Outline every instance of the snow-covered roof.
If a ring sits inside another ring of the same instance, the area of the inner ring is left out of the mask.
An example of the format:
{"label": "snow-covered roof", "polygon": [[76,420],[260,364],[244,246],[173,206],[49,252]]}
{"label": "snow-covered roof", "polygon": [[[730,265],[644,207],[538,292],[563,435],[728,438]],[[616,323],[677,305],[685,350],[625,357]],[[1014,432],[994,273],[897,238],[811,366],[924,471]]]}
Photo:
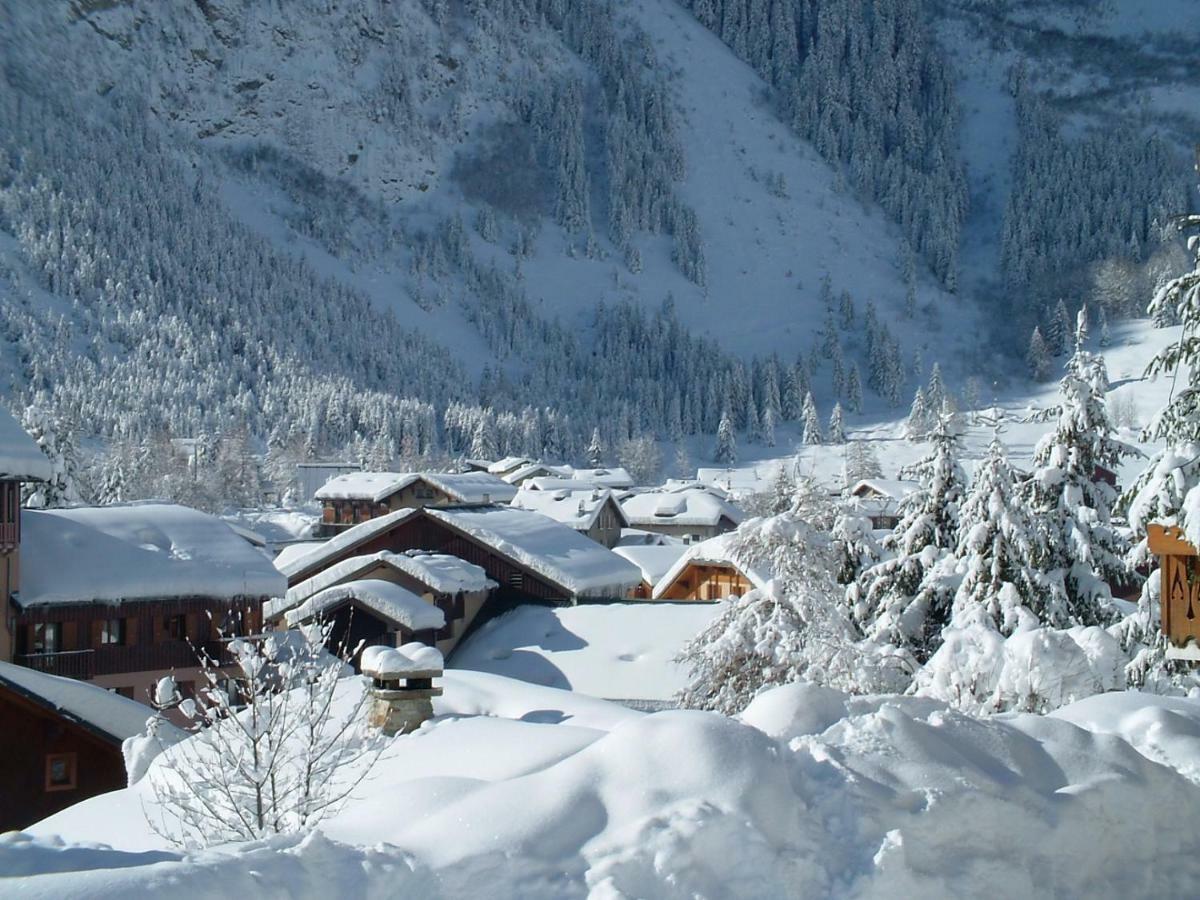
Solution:
{"label": "snow-covered roof", "polygon": [[339,562],[288,589],[286,597],[269,602],[263,611],[269,618],[296,606],[318,592],[343,582],[352,580],[379,567],[388,567],[405,574],[437,593],[454,594],[461,591],[470,593],[496,587],[496,583],[487,577],[483,568],[450,555],[420,550],[411,550],[404,553],[386,551],[350,557]]}
{"label": "snow-covered roof", "polygon": [[369,610],[393,624],[414,631],[441,628],[445,623],[444,611],[395,583],[378,579],[363,579],[336,585],[315,593],[286,615],[288,626],[294,626],[351,601],[357,606]]}
{"label": "snow-covered roof", "polygon": [[676,545],[683,547],[687,545],[685,541],[678,537],[657,532],[634,528],[622,528],[618,546],[655,546]]}
{"label": "snow-covered roof", "polygon": [[377,503],[415,483],[423,481],[461,503],[508,502],[515,492],[515,488],[503,480],[486,472],[475,471],[463,473],[432,473],[354,472],[336,476],[316,491],[315,498],[319,500],[364,500]]}
{"label": "snow-covered roof", "polygon": [[[7,687],[119,743],[144,731],[153,710],[140,703],[83,681],[51,675],[5,662],[0,662],[0,686]],[[174,733],[174,727],[162,722],[159,734],[164,728]]]}
{"label": "snow-covered roof", "polygon": [[572,467],[564,465],[550,465],[542,463],[531,463],[520,467],[503,475],[503,480],[514,485],[532,477],[547,476],[566,478],[571,478],[573,471]]}
{"label": "snow-covered roof", "polygon": [[527,457],[508,456],[492,463],[486,468],[489,473],[501,476],[518,468],[531,464],[533,460]]}
{"label": "snow-covered roof", "polygon": [[536,512],[508,507],[480,507],[469,508],[425,508],[425,514],[474,537],[574,595],[606,597],[622,596],[641,581],[640,571],[625,559],[572,529]]}
{"label": "snow-covered roof", "polygon": [[732,566],[744,575],[756,589],[763,590],[771,578],[771,573],[761,566],[751,567],[739,562],[734,561],[733,549],[735,545],[736,533],[728,533],[691,545],[687,549],[661,577],[655,585],[652,596],[657,600],[690,564]]}
{"label": "snow-covered roof", "polygon": [[326,541],[316,544],[305,553],[299,553],[286,560],[276,557],[275,567],[285,576],[290,579],[299,575],[322,567],[327,560],[333,559],[385,532],[392,527],[416,514],[417,509],[403,508],[368,520],[343,531]]}
{"label": "snow-covered roof", "polygon": [[306,555],[327,542],[323,540],[310,540],[308,541],[298,541],[284,546],[274,558],[273,562],[276,568],[281,570],[292,562]]}
{"label": "snow-covered roof", "polygon": [[24,481],[49,480],[53,475],[53,467],[48,457],[43,453],[34,440],[8,411],[0,407],[0,479],[16,479]]}
{"label": "snow-covered roof", "polygon": [[631,525],[669,524],[705,526],[715,526],[725,517],[736,525],[741,522],[743,516],[741,510],[709,488],[693,484],[685,484],[628,496],[621,504]]}
{"label": "snow-covered roof", "polygon": [[634,480],[628,471],[622,467],[613,467],[609,468],[574,469],[570,477],[573,480],[614,488],[628,488],[633,486]]}
{"label": "snow-covered roof", "polygon": [[896,500],[900,500],[920,489],[919,483],[912,481],[875,478],[859,480],[851,490],[851,494],[856,497],[877,496]]}
{"label": "snow-covered roof", "polygon": [[283,596],[287,583],[265,555],[216,517],[183,506],[161,503],[136,504],[54,510],[26,510],[23,515],[21,578],[18,600],[21,606],[52,603],[130,600],[190,596],[228,599],[241,596]]}
{"label": "snow-covered roof", "polygon": [[641,570],[644,581],[654,587],[684,553],[688,551],[689,545],[681,543],[657,544],[627,545],[615,547],[612,551],[630,561]]}
{"label": "snow-covered roof", "polygon": [[[624,514],[612,490],[601,488],[583,488],[576,486],[550,489],[536,488],[519,490],[511,502],[512,507],[537,512],[580,531],[586,531],[594,525],[605,505],[611,499],[622,525],[627,524]],[[554,483],[570,485],[574,483],[566,479],[553,479]]]}

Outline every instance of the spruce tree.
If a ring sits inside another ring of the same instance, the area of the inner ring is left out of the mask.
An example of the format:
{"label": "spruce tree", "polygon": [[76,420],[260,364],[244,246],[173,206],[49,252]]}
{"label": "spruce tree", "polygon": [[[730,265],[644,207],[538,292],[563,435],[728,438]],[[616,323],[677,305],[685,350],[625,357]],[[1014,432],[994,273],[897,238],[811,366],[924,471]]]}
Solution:
{"label": "spruce tree", "polygon": [[1035,326],[1031,337],[1026,359],[1030,377],[1037,381],[1044,381],[1049,377],[1051,365],[1051,355],[1049,347],[1043,337],[1040,328]]}
{"label": "spruce tree", "polygon": [[588,464],[592,468],[598,468],[602,463],[604,452],[603,444],[601,439],[599,427],[594,427],[591,439],[585,452]]}
{"label": "spruce tree", "polygon": [[861,377],[857,361],[851,364],[847,381],[846,395],[848,407],[851,413],[858,414],[862,412],[863,404],[863,397]]}
{"label": "spruce tree", "polygon": [[737,461],[736,440],[733,423],[728,410],[722,413],[718,427],[716,443],[713,454],[713,460],[719,464],[731,465]]}
{"label": "spruce tree", "polygon": [[919,386],[916,391],[910,411],[904,427],[905,438],[914,442],[924,440],[932,425],[934,417],[934,411],[927,402],[925,389]]}
{"label": "spruce tree", "polygon": [[802,442],[807,445],[818,445],[824,442],[820,420],[811,392],[808,392],[805,397],[802,415],[802,425],[803,429]]}
{"label": "spruce tree", "polygon": [[835,445],[840,445],[846,443],[846,435],[844,425],[842,408],[840,403],[835,403],[830,417],[827,434],[828,442]]}

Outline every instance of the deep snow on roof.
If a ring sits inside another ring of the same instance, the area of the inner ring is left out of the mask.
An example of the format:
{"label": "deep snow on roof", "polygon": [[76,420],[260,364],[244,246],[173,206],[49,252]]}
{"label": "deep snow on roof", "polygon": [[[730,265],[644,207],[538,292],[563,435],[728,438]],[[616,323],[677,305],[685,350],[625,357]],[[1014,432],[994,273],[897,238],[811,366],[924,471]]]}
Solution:
{"label": "deep snow on roof", "polygon": [[587,596],[618,597],[641,582],[640,571],[626,560],[572,529],[536,512],[508,507],[481,507],[466,508],[426,508],[425,513],[473,536],[573,594]]}
{"label": "deep snow on roof", "polygon": [[49,480],[53,474],[53,468],[49,459],[41,450],[34,440],[8,411],[0,406],[0,478],[26,480]]}
{"label": "deep snow on roof", "polygon": [[349,557],[321,571],[288,589],[286,598],[268,603],[264,613],[269,617],[294,607],[318,592],[335,585],[358,577],[379,567],[387,567],[403,573],[425,585],[433,592],[449,594],[481,591],[498,585],[488,578],[483,568],[451,555],[418,550],[401,553],[382,551],[371,554]]}
{"label": "deep snow on roof", "polygon": [[872,478],[860,480],[856,483],[851,491],[852,496],[869,496],[876,495],[882,497],[900,500],[920,489],[920,484],[913,481],[891,479]]}
{"label": "deep snow on roof", "polygon": [[[154,710],[147,706],[83,681],[51,675],[5,662],[0,662],[0,686],[14,687],[21,693],[31,695],[47,706],[61,712],[69,718],[85,724],[119,742],[143,732]],[[172,731],[172,726],[164,725]]]}
{"label": "deep snow on roof", "polygon": [[743,517],[739,508],[707,488],[696,485],[679,485],[632,495],[624,499],[621,504],[631,525],[668,524],[706,526],[717,526],[723,517],[738,525]]}
{"label": "deep snow on roof", "polygon": [[681,542],[664,544],[623,544],[614,548],[613,552],[623,557],[639,567],[642,572],[644,580],[653,588],[687,550],[689,546]]}
{"label": "deep snow on roof", "polygon": [[690,564],[733,566],[747,578],[755,588],[762,590],[771,578],[771,573],[763,566],[749,566],[742,562],[735,560],[734,547],[738,536],[736,532],[731,532],[689,546],[660,578],[655,585],[652,597],[658,599]]}
{"label": "deep snow on roof", "polygon": [[157,502],[55,510],[25,510],[23,516],[19,602],[23,606],[50,603],[129,600],[189,596],[229,599],[240,596],[283,596],[287,584],[268,558],[218,518],[183,506]]}
{"label": "deep snow on roof", "polygon": [[[537,512],[580,531],[586,531],[593,526],[607,502],[611,498],[622,524],[625,524],[623,512],[612,491],[604,488],[581,487],[575,485],[571,487],[558,487],[540,486],[536,488],[519,490],[511,503],[512,507]],[[570,480],[553,479],[555,485],[574,485]]]}
{"label": "deep snow on roof", "polygon": [[393,624],[403,626],[413,631],[440,628],[445,624],[445,616],[442,610],[395,583],[378,579],[363,579],[348,582],[324,589],[311,596],[299,606],[287,613],[287,624],[294,626],[337,607],[348,601],[373,612]]}
{"label": "deep snow on roof", "polygon": [[276,568],[282,571],[284,567],[316,550],[327,542],[323,540],[312,540],[310,541],[300,541],[285,545],[274,558],[273,562]]}
{"label": "deep snow on roof", "polygon": [[463,473],[416,472],[412,473],[378,472],[356,472],[340,475],[330,480],[315,493],[317,500],[364,500],[377,503],[419,481],[429,483],[459,503],[508,502],[515,492],[515,488],[503,480],[486,472],[475,471]]}
{"label": "deep snow on roof", "polygon": [[321,567],[327,560],[332,559],[388,530],[395,525],[416,514],[417,509],[403,508],[368,520],[343,531],[326,541],[315,545],[307,552],[293,556],[285,560],[276,559],[275,565],[281,573],[290,579],[298,575]]}

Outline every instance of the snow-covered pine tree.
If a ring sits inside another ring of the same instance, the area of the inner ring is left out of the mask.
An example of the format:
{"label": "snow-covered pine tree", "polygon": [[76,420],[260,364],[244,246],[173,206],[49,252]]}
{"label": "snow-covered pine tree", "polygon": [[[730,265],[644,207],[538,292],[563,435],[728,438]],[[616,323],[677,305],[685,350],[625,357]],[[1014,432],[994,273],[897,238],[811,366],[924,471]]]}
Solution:
{"label": "snow-covered pine tree", "polygon": [[846,391],[847,405],[850,412],[854,414],[862,413],[863,403],[863,394],[861,376],[857,362],[851,362],[847,382]]}
{"label": "snow-covered pine tree", "polygon": [[935,361],[931,369],[929,379],[925,393],[925,398],[928,408],[936,412],[942,409],[950,395],[944,381],[939,362]]}
{"label": "snow-covered pine tree", "polygon": [[904,428],[904,434],[907,439],[914,442],[924,440],[928,434],[935,420],[934,408],[928,405],[925,388],[918,386]]}
{"label": "snow-covered pine tree", "polygon": [[938,647],[942,630],[949,621],[955,584],[947,565],[958,542],[959,510],[966,491],[966,477],[958,460],[959,442],[951,423],[943,417],[930,433],[931,452],[900,475],[916,479],[922,486],[903,500],[900,509],[901,519],[884,546],[894,554],[863,572],[857,582],[846,592],[853,619],[867,637],[910,653],[923,663]]}
{"label": "snow-covered pine tree", "polygon": [[1016,474],[998,437],[994,437],[989,445],[988,454],[978,467],[960,511],[959,536],[955,552],[966,574],[954,597],[952,621],[956,628],[987,621],[1000,633],[1010,635],[1020,627],[1038,624],[1037,612],[1041,605],[1040,577],[1033,565],[1030,513],[1019,494]]}
{"label": "snow-covered pine tree", "polygon": [[843,470],[843,486],[848,491],[859,482],[865,479],[882,477],[882,469],[872,442],[855,439],[847,443],[844,453]]}
{"label": "snow-covered pine tree", "polygon": [[1133,451],[1114,438],[1104,399],[1103,359],[1080,349],[1071,356],[1066,376],[1060,381],[1060,402],[1051,412],[1056,418],[1054,429],[1040,440],[1034,451],[1034,473],[1022,486],[1022,498],[1031,511],[1031,562],[1046,575],[1039,618],[1053,626],[1111,624],[1116,616],[1110,585],[1130,577],[1123,558],[1129,547],[1111,520],[1111,510],[1117,499],[1117,490],[1102,477],[1102,470],[1117,471],[1121,459]]}
{"label": "snow-covered pine tree", "polygon": [[32,404],[25,409],[21,418],[22,425],[50,461],[52,468],[52,476],[48,481],[22,484],[23,505],[38,508],[52,508],[75,505],[82,501],[78,484],[79,462],[71,430],[46,408]]}
{"label": "snow-covered pine tree", "polygon": [[1064,300],[1060,298],[1055,305],[1048,322],[1045,338],[1050,354],[1056,357],[1061,356],[1068,348],[1068,337],[1071,332],[1070,317]]}
{"label": "snow-covered pine tree", "polygon": [[824,442],[819,415],[811,391],[805,396],[802,414],[802,425],[803,429],[802,442],[807,445],[818,445]]}
{"label": "snow-covered pine tree", "polygon": [[594,427],[591,439],[585,452],[588,464],[591,468],[598,468],[602,463],[604,452],[603,444],[601,439],[599,427]]}
{"label": "snow-covered pine tree", "polygon": [[840,445],[846,443],[846,434],[844,424],[844,418],[842,408],[840,402],[835,402],[830,418],[828,427],[827,436],[828,443],[835,445]]}
{"label": "snow-covered pine tree", "polygon": [[837,561],[827,522],[822,529],[805,519],[799,508],[781,515],[747,522],[734,536],[733,556],[739,564],[769,574],[766,585],[730,602],[723,613],[682,649],[678,659],[688,670],[688,684],[677,697],[681,706],[719,711],[731,715],[740,712],[762,689],[805,679],[852,692],[870,689],[870,680],[862,676],[862,658],[855,643],[856,634],[842,607],[833,600],[838,591],[834,575]]}
{"label": "snow-covered pine tree", "polygon": [[727,409],[722,414],[718,427],[716,443],[713,453],[714,462],[724,465],[731,465],[737,461],[736,436],[734,430],[733,423]]}
{"label": "snow-covered pine tree", "polygon": [[[1137,611],[1122,623],[1119,632],[1124,647],[1135,655],[1125,674],[1132,685],[1160,691],[1180,691],[1198,684],[1194,672],[1186,665],[1166,660],[1167,641],[1160,629],[1161,577],[1147,543],[1147,525],[1154,523],[1179,527],[1192,545],[1200,545],[1200,415],[1200,213],[1179,218],[1178,227],[1189,234],[1188,247],[1193,256],[1192,270],[1165,282],[1154,294],[1148,310],[1152,318],[1177,317],[1183,329],[1180,339],[1158,353],[1147,366],[1146,376],[1170,375],[1176,388],[1146,431],[1146,439],[1164,442],[1166,446],[1155,454],[1121,501],[1137,542],[1129,554],[1130,566],[1150,566],[1151,572],[1143,586]],[[1200,175],[1200,152],[1196,171]]]}
{"label": "snow-covered pine tree", "polygon": [[1030,377],[1037,381],[1044,381],[1049,377],[1051,368],[1051,354],[1049,346],[1043,337],[1040,327],[1035,326],[1032,333],[1026,359]]}

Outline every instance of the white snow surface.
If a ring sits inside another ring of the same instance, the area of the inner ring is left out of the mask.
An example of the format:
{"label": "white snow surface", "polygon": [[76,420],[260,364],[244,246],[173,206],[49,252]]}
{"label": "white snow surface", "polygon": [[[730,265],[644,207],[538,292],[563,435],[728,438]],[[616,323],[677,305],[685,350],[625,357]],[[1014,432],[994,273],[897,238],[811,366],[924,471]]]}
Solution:
{"label": "white snow surface", "polygon": [[655,490],[632,495],[622,501],[622,507],[631,526],[662,524],[689,526],[716,526],[724,516],[736,524],[741,522],[743,517],[741,511],[716,491],[705,486],[689,483],[671,485]]}
{"label": "white snow surface", "polygon": [[323,562],[368,541],[418,512],[414,509],[404,508],[368,520],[343,531],[326,541],[315,544],[306,552],[289,554],[285,559],[281,553],[273,563],[288,579],[321,566]]}
{"label": "white snow surface", "polygon": [[414,642],[398,648],[379,646],[368,647],[363,650],[361,658],[361,666],[363,673],[369,676],[382,679],[389,679],[414,673],[439,672],[443,669],[444,661],[441,653],[436,648]]}
{"label": "white snow surface", "polygon": [[[934,701],[886,696],[856,698],[802,683],[762,693],[739,719],[690,710],[642,714],[603,701],[478,673],[449,671],[435,719],[413,734],[394,738],[355,798],[314,834],[187,853],[167,848],[145,822],[155,811],[149,776],[131,788],[93,798],[0,841],[0,892],[32,897],[127,897],[165,888],[180,897],[291,896],[516,897],[875,897],[1187,896],[1200,876],[1193,835],[1200,818],[1200,788],[1192,777],[1200,749],[1200,702],[1122,693],[1098,696],[1049,716],[970,717]],[[350,702],[362,681],[346,681],[339,702]]]}
{"label": "white snow surface", "polygon": [[[615,501],[614,491],[589,487],[557,488],[536,487],[528,490],[523,486],[516,494],[510,505],[515,508],[534,511],[579,531],[585,531],[593,526],[610,497]],[[624,521],[624,514],[617,502],[618,513]],[[555,480],[562,484],[572,484],[567,480]]]}
{"label": "white snow surface", "polygon": [[441,628],[445,623],[445,616],[442,610],[395,583],[378,579],[360,579],[333,586],[315,593],[286,615],[289,626],[294,626],[337,607],[348,601],[373,612],[391,622],[414,631]]}
{"label": "white snow surface", "polygon": [[722,605],[649,603],[643,602],[565,607],[522,606],[484,625],[457,648],[450,661],[453,668],[489,672],[529,682],[606,698],[667,701],[686,684],[685,670],[673,660],[687,641],[704,629],[721,611]]}
{"label": "white snow surface", "polygon": [[53,466],[50,460],[41,450],[33,439],[6,409],[0,406],[0,478],[26,480],[48,480],[53,477]]}
{"label": "white snow surface", "polygon": [[658,583],[666,573],[687,550],[689,545],[679,542],[663,544],[632,544],[618,545],[613,551],[639,567],[646,582],[652,587]]}
{"label": "white snow surface", "polygon": [[574,530],[535,512],[503,507],[476,507],[472,508],[426,508],[424,513],[471,535],[578,596],[620,597],[641,582],[640,571],[626,560]]}
{"label": "white snow surface", "polygon": [[183,596],[230,598],[241,596],[283,596],[287,584],[266,556],[215,516],[174,504],[138,503],[104,507],[22,511],[23,526],[19,602],[23,607],[48,603],[111,601]]}

